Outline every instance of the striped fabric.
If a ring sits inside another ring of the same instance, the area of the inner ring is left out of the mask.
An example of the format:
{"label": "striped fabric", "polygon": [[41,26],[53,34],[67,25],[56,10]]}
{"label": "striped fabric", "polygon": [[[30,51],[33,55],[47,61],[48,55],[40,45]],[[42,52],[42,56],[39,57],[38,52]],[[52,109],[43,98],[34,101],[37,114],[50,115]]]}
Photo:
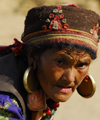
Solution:
{"label": "striped fabric", "polygon": [[92,49],[96,52],[97,52],[97,45],[98,47],[97,39],[92,35],[86,32],[72,29],[69,29],[65,30],[59,31],[45,30],[36,32],[28,35],[24,38],[23,39],[24,43],[31,45],[29,44],[35,45],[49,43],[55,43],[55,42],[59,43],[61,42],[69,44],[81,45],[87,47],[91,48]]}

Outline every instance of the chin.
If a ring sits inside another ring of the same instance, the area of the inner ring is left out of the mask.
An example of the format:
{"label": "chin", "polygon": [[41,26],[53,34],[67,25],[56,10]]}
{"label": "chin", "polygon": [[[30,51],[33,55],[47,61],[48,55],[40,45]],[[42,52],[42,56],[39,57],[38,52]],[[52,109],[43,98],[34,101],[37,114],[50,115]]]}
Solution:
{"label": "chin", "polygon": [[65,102],[72,96],[65,96],[61,95],[63,96],[59,96],[52,98],[50,98],[57,102]]}

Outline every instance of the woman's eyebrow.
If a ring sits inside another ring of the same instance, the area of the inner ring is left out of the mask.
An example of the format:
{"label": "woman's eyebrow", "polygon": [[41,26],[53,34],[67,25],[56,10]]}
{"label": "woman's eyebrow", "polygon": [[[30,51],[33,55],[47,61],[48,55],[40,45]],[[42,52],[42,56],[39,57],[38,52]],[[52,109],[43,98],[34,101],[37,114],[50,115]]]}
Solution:
{"label": "woman's eyebrow", "polygon": [[80,57],[80,58],[75,60],[73,57],[67,54],[68,55],[64,54],[60,53],[61,54],[56,55],[58,56],[54,55],[54,58],[61,58],[67,61],[73,62],[77,61],[78,62],[86,63],[90,64],[91,63],[91,59],[88,57]]}
{"label": "woman's eyebrow", "polygon": [[61,54],[59,54],[59,58],[63,59],[67,64],[71,65],[73,65],[71,64],[75,62],[75,58],[74,60],[73,57],[69,55]]}
{"label": "woman's eyebrow", "polygon": [[66,60],[73,60],[73,58],[71,56],[62,54],[59,54],[58,56]]}
{"label": "woman's eyebrow", "polygon": [[87,63],[90,64],[91,62],[91,60],[89,59],[81,59],[77,62],[83,63]]}

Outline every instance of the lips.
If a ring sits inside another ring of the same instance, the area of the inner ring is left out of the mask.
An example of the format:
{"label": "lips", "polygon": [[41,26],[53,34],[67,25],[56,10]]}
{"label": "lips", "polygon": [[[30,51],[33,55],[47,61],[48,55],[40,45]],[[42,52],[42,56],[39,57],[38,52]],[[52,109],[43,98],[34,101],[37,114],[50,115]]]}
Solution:
{"label": "lips", "polygon": [[72,87],[68,86],[69,87],[58,85],[57,84],[57,88],[58,88],[60,92],[67,93],[71,92]]}

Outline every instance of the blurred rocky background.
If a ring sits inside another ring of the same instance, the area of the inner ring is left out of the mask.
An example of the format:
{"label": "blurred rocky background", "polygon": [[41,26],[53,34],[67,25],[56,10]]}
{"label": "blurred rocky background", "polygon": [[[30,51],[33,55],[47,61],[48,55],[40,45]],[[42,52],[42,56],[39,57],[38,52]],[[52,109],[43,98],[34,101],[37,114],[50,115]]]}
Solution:
{"label": "blurred rocky background", "polygon": [[100,11],[100,0],[18,0],[18,8],[17,6],[16,11],[19,11],[23,13],[26,13],[27,9],[28,9],[34,6],[48,5],[55,4],[69,4],[73,3],[81,7],[85,7],[84,8],[95,10],[98,14]]}
{"label": "blurred rocky background", "polygon": [[44,5],[60,4],[70,4],[72,3],[84,8],[95,10],[98,14],[100,11],[100,0],[0,0],[0,12],[6,13],[10,12],[26,14],[26,13],[30,8]]}
{"label": "blurred rocky background", "polygon": [[72,3],[77,5],[81,7],[93,10],[99,14],[100,12],[100,0],[0,0],[0,45],[12,44],[11,43],[13,42],[13,38],[16,37],[20,40],[21,33],[23,32],[24,27],[24,23],[25,17],[27,13],[27,12],[30,8],[44,5],[61,4],[70,4]]}

